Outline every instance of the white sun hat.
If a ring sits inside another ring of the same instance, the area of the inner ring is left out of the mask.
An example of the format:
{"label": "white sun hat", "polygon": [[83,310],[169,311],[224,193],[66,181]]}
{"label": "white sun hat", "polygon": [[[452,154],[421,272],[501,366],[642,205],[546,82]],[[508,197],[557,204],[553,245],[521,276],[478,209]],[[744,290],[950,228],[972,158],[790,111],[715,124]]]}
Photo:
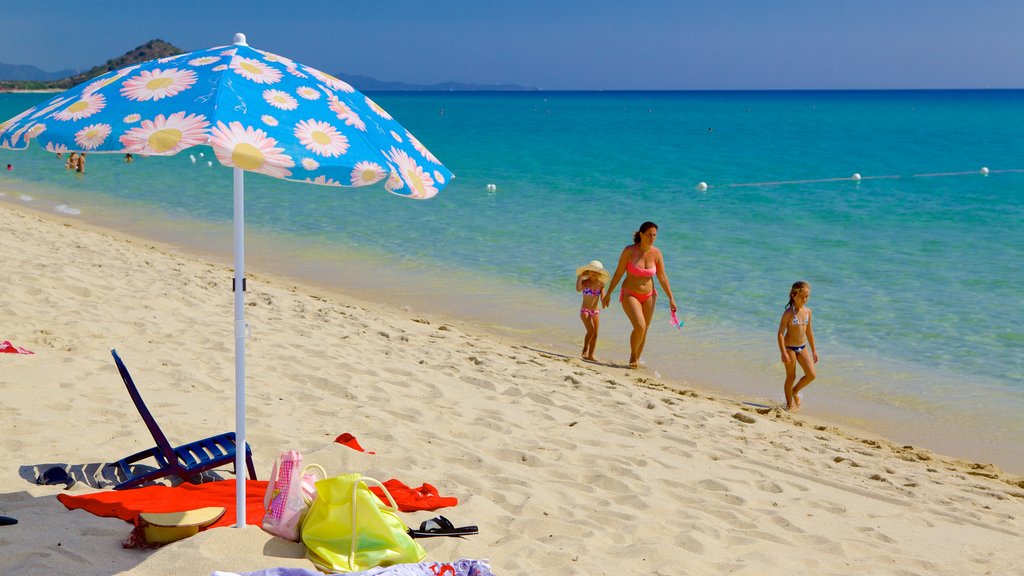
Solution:
{"label": "white sun hat", "polygon": [[600,261],[594,260],[585,265],[576,269],[576,276],[578,277],[585,272],[591,272],[596,274],[602,283],[607,283],[610,279],[610,273],[605,269]]}

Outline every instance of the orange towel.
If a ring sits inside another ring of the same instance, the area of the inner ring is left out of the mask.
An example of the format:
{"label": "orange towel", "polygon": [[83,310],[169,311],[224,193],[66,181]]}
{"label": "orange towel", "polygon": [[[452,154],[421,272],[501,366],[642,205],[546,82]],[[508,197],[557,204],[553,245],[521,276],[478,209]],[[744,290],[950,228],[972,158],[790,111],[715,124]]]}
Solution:
{"label": "orange towel", "polygon": [[[119,518],[136,525],[139,514],[143,512],[163,513],[184,511],[211,506],[223,506],[227,511],[218,521],[203,529],[234,525],[236,521],[235,498],[235,479],[198,484],[184,483],[174,487],[157,485],[118,491],[105,491],[82,495],[58,494],[57,499],[70,510],[83,509],[97,516]],[[246,480],[246,524],[260,525],[264,514],[263,498],[268,485],[268,481]]]}

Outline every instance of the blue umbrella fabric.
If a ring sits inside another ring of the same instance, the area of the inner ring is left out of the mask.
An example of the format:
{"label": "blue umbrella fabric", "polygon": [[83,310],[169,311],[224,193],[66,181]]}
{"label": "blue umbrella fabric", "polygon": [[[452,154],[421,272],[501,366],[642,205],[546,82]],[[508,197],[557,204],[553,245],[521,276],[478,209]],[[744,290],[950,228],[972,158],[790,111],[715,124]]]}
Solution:
{"label": "blue umbrella fabric", "polygon": [[330,186],[365,186],[385,180],[386,190],[421,200],[435,196],[453,177],[429,150],[371,99],[338,78],[293,60],[237,43],[155,60],[110,72],[71,89],[0,124],[0,148],[23,149],[34,139],[50,152],[125,153],[166,156],[196,145],[211,145],[220,164],[283,179]]}
{"label": "blue umbrella fabric", "polygon": [[[24,149],[35,139],[49,152],[127,153],[165,157],[197,145],[210,145],[220,164],[234,168],[234,310],[235,315],[236,445],[245,447],[245,340],[248,332],[244,307],[244,171],[255,172],[278,178],[329,186],[365,186],[384,181],[384,187],[394,194],[417,199],[433,198],[454,176],[420,142],[371,99],[331,75],[277,55],[249,47],[243,34],[236,34],[234,44],[163,58],[116,70],[75,87],[0,124],[0,148]],[[239,527],[245,527],[245,475],[236,473],[236,512]],[[244,471],[244,448],[236,453],[236,472]]]}

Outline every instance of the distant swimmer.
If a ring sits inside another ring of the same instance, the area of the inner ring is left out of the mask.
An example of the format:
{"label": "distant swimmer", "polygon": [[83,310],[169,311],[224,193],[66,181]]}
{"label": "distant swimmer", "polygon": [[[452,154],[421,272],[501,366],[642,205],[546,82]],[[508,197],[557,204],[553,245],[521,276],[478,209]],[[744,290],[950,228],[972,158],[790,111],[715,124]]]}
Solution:
{"label": "distant swimmer", "polygon": [[12,164],[7,164],[7,170],[12,172],[13,168]]}
{"label": "distant swimmer", "polygon": [[128,163],[133,162],[133,157],[131,153],[126,153],[124,157],[124,162]]}

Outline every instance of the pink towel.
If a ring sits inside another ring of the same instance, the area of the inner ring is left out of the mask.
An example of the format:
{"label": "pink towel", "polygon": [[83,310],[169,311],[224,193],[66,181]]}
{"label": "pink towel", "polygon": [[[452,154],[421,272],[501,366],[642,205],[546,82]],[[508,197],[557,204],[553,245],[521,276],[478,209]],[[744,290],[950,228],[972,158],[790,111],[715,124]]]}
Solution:
{"label": "pink towel", "polygon": [[0,345],[0,353],[28,354],[34,354],[33,352],[24,348],[14,346],[10,341],[3,341]]}

